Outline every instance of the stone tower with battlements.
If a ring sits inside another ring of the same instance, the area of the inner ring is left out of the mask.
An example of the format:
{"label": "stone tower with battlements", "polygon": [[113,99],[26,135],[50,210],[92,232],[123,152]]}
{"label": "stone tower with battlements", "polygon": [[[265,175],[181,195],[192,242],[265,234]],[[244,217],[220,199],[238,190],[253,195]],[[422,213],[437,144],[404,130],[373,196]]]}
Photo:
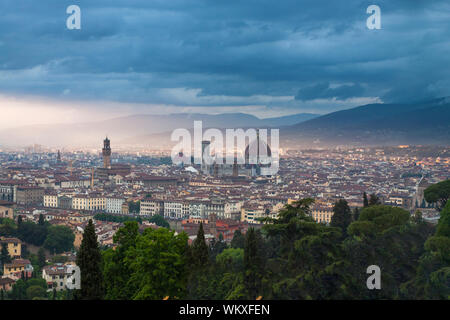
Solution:
{"label": "stone tower with battlements", "polygon": [[104,168],[111,168],[111,152],[110,141],[107,136],[106,139],[104,141],[104,146],[102,150]]}

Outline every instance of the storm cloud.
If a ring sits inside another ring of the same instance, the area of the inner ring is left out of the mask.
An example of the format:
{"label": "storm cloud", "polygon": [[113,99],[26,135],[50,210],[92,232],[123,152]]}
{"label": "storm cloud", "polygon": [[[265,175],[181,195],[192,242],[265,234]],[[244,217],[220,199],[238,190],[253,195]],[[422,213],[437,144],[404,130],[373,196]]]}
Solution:
{"label": "storm cloud", "polygon": [[320,99],[331,99],[346,100],[350,98],[362,96],[364,91],[364,88],[358,84],[353,85],[344,85],[333,88],[329,85],[331,84],[326,82],[324,83],[319,83],[315,85],[307,87],[301,89],[296,96],[296,99],[305,101],[309,100]]}
{"label": "storm cloud", "polygon": [[[450,95],[450,4],[448,0],[428,0],[366,1],[356,0],[336,1],[314,0],[157,0],[149,1],[127,0],[48,0],[34,1],[2,0],[0,6],[0,94],[41,96],[64,100],[108,101],[141,104],[144,112],[146,103],[182,107],[242,108],[255,105],[264,115],[309,112],[323,113],[364,103],[420,100]],[[366,8],[372,4],[380,5],[383,24],[381,30],[369,30],[366,26]],[[81,30],[67,30],[66,25],[66,8],[73,3],[81,7]]]}

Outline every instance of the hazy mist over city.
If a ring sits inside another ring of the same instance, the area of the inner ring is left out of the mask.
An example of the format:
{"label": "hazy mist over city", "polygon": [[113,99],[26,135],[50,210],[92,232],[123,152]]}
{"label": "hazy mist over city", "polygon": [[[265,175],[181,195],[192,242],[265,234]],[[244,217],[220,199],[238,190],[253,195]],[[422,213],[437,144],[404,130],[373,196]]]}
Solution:
{"label": "hazy mist over city", "polygon": [[[450,96],[449,68],[449,3],[445,1],[379,1],[378,5],[384,7],[381,30],[371,30],[366,27],[368,1],[348,0],[345,5],[337,1],[229,1],[225,4],[212,1],[156,1],[143,3],[124,1],[79,1],[83,16],[81,30],[68,30],[65,25],[67,3],[51,1],[33,2],[21,7],[14,0],[6,0],[1,2],[0,73],[0,103],[3,115],[0,119],[0,131],[36,125],[53,125],[94,123],[131,115],[164,115],[176,113],[210,114],[243,113],[262,118],[271,118],[304,113],[321,115],[340,110],[376,103],[414,103]],[[69,145],[78,141],[41,137],[32,126],[26,132],[34,144]],[[127,135],[117,134],[118,141],[156,132],[150,128],[158,123],[148,121],[148,131]],[[2,144],[24,144],[23,138],[8,137]],[[94,143],[93,137],[86,135],[78,143]],[[112,127],[100,133],[114,135],[116,128]]]}

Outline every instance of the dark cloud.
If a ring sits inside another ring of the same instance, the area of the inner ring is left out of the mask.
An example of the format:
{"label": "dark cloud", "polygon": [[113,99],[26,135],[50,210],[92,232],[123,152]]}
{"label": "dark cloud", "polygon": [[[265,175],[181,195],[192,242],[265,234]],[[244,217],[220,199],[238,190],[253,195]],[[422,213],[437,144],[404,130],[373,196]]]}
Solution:
{"label": "dark cloud", "polygon": [[[382,30],[368,30],[365,25],[367,17],[366,9],[373,1],[356,0],[340,1],[318,0],[230,0],[226,1],[196,0],[157,0],[153,1],[123,0],[51,0],[31,1],[1,0],[0,8],[0,93],[28,94],[81,99],[93,99],[191,106],[221,106],[262,105],[273,110],[314,111],[313,99],[337,100],[378,98],[386,101],[411,100],[450,95],[449,77],[450,73],[450,3],[446,0],[378,0],[382,13]],[[80,5],[82,13],[82,30],[66,30],[66,8],[73,4]],[[318,112],[327,108],[317,104]]]}
{"label": "dark cloud", "polygon": [[331,99],[346,100],[350,98],[358,97],[362,96],[364,92],[364,88],[358,84],[346,85],[342,85],[335,87],[330,87],[330,83],[326,82],[318,83],[318,84],[300,89],[298,93],[295,98],[299,100],[305,101],[317,99]]}

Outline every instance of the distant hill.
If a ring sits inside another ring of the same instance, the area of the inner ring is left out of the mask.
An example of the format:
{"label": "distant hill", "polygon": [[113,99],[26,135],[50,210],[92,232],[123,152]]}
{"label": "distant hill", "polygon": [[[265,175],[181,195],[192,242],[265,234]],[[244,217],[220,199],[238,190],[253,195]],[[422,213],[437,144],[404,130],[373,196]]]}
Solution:
{"label": "distant hill", "polygon": [[277,127],[295,124],[319,116],[314,114],[299,114],[277,118],[261,119],[251,115],[242,113],[231,113],[214,115],[182,113],[178,114],[158,115],[135,115],[117,118],[104,121],[74,124],[36,125],[4,130],[0,131],[0,145],[30,145],[35,143],[50,146],[88,146],[97,147],[106,134],[115,142],[141,143],[140,139],[146,136],[169,132],[177,128],[192,128],[195,120],[203,121],[203,128],[243,128],[250,127],[259,128],[272,126]]}
{"label": "distant hill", "polygon": [[307,144],[320,145],[384,145],[407,144],[450,144],[450,100],[448,97],[425,102],[413,104],[372,104],[335,112],[306,121],[283,129],[281,134],[282,138],[287,145],[303,145]]}
{"label": "distant hill", "polygon": [[299,113],[301,114],[297,114],[280,117],[274,118],[261,119],[261,123],[266,126],[269,127],[279,127],[288,126],[296,124],[319,117],[321,115],[309,113]]}
{"label": "distant hill", "polygon": [[30,126],[0,131],[0,145],[26,146],[35,143],[50,146],[80,146],[98,148],[104,136],[108,135],[115,146],[123,146],[138,145],[167,147],[170,142],[170,133],[177,128],[191,129],[195,120],[201,120],[204,128],[264,128],[271,127],[280,129],[280,146],[288,147],[334,146],[338,145],[361,146],[410,144],[431,144],[450,145],[450,97],[417,103],[405,104],[371,104],[335,112],[320,116],[313,114],[298,114],[275,118],[261,119],[251,115],[242,113],[234,113],[213,115],[199,114],[135,115],[97,122],[75,124]]}

